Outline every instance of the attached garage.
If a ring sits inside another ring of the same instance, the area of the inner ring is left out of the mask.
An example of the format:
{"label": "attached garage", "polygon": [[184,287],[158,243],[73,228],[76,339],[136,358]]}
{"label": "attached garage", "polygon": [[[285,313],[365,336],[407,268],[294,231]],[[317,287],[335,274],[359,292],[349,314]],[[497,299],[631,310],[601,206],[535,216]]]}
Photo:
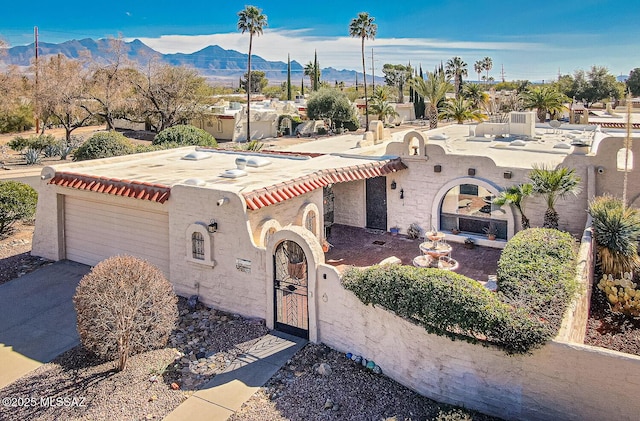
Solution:
{"label": "attached garage", "polygon": [[152,210],[124,206],[106,202],[64,195],[64,241],[66,259],[90,265],[94,265],[111,256],[122,254],[132,255],[146,260],[155,265],[168,276],[170,256],[169,251],[169,214]]}

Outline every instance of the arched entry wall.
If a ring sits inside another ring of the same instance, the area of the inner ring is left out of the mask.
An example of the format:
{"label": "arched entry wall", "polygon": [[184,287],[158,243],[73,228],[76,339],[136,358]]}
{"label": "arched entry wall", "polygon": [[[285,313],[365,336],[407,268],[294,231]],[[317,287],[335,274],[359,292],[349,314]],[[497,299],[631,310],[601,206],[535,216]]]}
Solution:
{"label": "arched entry wall", "polygon": [[[431,214],[433,225],[439,230],[441,226],[441,208],[445,195],[454,187],[465,184],[471,184],[479,186],[489,191],[492,195],[497,196],[501,192],[502,188],[496,184],[488,180],[474,177],[460,177],[451,180],[442,186],[438,191],[434,197]],[[515,233],[515,223],[514,214],[511,206],[506,205],[501,208],[506,212],[507,230],[507,239],[510,239]]]}
{"label": "arched entry wall", "polygon": [[308,327],[309,341],[313,342],[317,342],[318,338],[317,311],[317,266],[324,263],[324,254],[319,240],[308,230],[299,226],[288,225],[275,233],[270,237],[266,248],[267,252],[266,265],[266,280],[265,284],[266,292],[266,324],[268,328],[273,329],[275,324],[274,287],[274,282],[275,270],[273,257],[279,244],[286,240],[292,241],[298,244],[304,252],[307,262],[308,286]]}

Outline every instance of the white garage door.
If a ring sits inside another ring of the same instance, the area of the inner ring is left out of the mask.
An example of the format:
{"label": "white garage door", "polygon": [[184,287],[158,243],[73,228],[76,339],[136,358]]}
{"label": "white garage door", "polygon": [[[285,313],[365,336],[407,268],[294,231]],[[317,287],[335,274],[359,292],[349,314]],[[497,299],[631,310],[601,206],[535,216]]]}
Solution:
{"label": "white garage door", "polygon": [[70,260],[90,265],[94,265],[111,256],[122,254],[132,255],[146,260],[155,265],[168,276],[169,272],[169,231],[168,214],[159,212],[124,207],[107,203],[65,196],[65,236],[66,258]]}

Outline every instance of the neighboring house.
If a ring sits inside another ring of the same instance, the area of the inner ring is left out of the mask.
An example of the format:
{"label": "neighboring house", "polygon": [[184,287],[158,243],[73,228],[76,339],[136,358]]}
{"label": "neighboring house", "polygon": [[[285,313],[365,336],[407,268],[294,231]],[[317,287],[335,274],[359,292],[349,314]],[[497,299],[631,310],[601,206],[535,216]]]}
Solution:
{"label": "neighboring house", "polygon": [[[315,341],[323,338],[317,324],[324,304],[317,296],[320,283],[339,276],[333,267],[325,265],[321,245],[333,223],[388,231],[394,225],[404,231],[413,222],[425,229],[433,227],[447,232],[449,241],[460,242],[472,235],[480,245],[500,247],[521,228],[519,215],[510,207],[497,208],[490,200],[507,186],[527,181],[527,175],[534,164],[560,165],[573,168],[582,179],[582,193],[557,203],[561,228],[579,236],[585,227],[587,202],[592,196],[608,192],[621,197],[623,172],[618,171],[618,157],[623,145],[623,131],[604,132],[585,126],[571,126],[571,131],[535,125],[535,113],[511,113],[509,122],[446,126],[432,131],[408,131],[394,134],[393,140],[358,149],[356,145],[363,135],[335,136],[294,146],[285,151],[259,153],[201,149],[191,147],[45,167],[42,172],[32,254],[55,260],[68,259],[91,265],[115,254],[129,254],[144,258],[156,265],[169,277],[178,295],[198,294],[203,301],[220,309],[266,319],[269,327],[277,326]],[[543,198],[529,198],[526,207],[533,226],[541,226],[546,206]],[[637,167],[630,173],[628,197],[635,207],[640,201],[640,180]],[[293,295],[300,299],[296,321],[278,319],[290,313]],[[279,287],[292,275],[305,281],[288,292]],[[482,230],[492,222],[498,227],[498,240],[489,241]],[[449,233],[456,226],[465,232],[459,236]],[[635,141],[633,153],[640,156],[640,142]],[[303,269],[295,265],[306,261]]]}

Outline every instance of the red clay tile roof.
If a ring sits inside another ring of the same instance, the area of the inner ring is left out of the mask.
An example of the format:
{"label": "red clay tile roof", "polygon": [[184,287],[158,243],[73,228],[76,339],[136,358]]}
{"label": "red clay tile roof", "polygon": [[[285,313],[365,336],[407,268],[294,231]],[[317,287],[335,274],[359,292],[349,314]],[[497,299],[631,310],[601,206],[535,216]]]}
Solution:
{"label": "red clay tile roof", "polygon": [[289,181],[258,189],[243,194],[247,204],[247,208],[251,210],[256,210],[288,199],[325,186],[330,184],[376,177],[408,168],[399,158],[395,158],[353,166],[316,171],[316,172],[302,177],[298,177]]}
{"label": "red clay tile roof", "polygon": [[99,177],[67,172],[56,172],[54,176],[48,183],[60,186],[109,194],[163,203],[170,197],[170,187],[165,185],[103,177]]}

